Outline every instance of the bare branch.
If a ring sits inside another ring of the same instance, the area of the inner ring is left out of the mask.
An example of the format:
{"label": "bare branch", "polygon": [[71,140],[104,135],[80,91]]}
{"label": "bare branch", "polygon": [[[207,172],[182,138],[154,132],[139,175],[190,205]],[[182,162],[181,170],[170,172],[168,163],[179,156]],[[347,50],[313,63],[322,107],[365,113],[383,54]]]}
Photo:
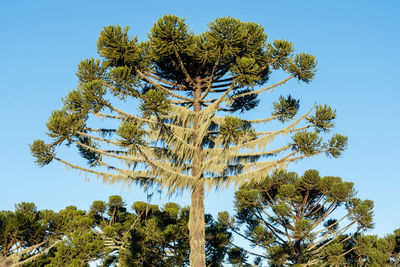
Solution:
{"label": "bare branch", "polygon": [[23,261],[13,264],[13,266],[19,266],[24,264],[30,262],[36,258],[46,253],[52,248],[58,244],[62,240],[58,240],[46,249],[41,252],[34,255],[35,256],[30,257],[27,259]]}
{"label": "bare branch", "polygon": [[234,99],[239,98],[244,96],[249,95],[259,94],[265,91],[270,91],[274,89],[276,87],[284,84],[288,81],[294,77],[296,76],[292,75],[287,78],[275,84],[258,90],[244,93],[233,96],[232,96],[228,99]]}
{"label": "bare branch", "polygon": [[209,75],[209,80],[207,84],[207,88],[203,95],[200,98],[200,100],[203,100],[207,96],[211,89],[212,88],[213,80],[217,66],[218,66],[220,61],[222,52],[221,49],[223,48],[220,48],[219,53],[218,59],[216,61],[214,65],[210,77]]}
{"label": "bare branch", "polygon": [[192,99],[185,97],[184,97],[173,92],[160,84],[156,83],[147,76],[140,71],[140,70],[136,68],[137,73],[145,80],[156,88],[165,92],[179,99],[184,100],[189,102],[193,102],[193,99]]}
{"label": "bare branch", "polygon": [[195,82],[193,80],[190,76],[185,67],[181,58],[175,45],[174,44],[174,49],[175,55],[178,61],[179,67],[180,65],[181,70],[185,76],[188,83],[192,85],[193,86],[195,86]]}
{"label": "bare branch", "polygon": [[175,88],[174,89],[174,90],[185,91],[189,90],[190,89],[181,84],[171,82],[167,80],[163,79],[159,77],[155,74],[148,71],[147,71],[143,73],[145,74],[153,79],[154,79],[165,84],[167,84]]}

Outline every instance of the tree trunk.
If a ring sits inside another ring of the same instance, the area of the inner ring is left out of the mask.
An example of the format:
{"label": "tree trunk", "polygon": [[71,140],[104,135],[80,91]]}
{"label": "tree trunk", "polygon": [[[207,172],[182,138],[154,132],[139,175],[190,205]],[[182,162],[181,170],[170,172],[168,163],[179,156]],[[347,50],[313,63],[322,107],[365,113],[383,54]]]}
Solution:
{"label": "tree trunk", "polygon": [[[196,113],[194,119],[193,126],[194,132],[193,139],[193,143],[196,147],[196,151],[193,159],[192,176],[198,179],[192,189],[191,204],[189,216],[189,222],[188,226],[189,230],[190,248],[190,267],[206,267],[205,254],[205,229],[204,206],[204,185],[200,171],[201,170],[202,154],[201,140],[198,140],[199,136],[197,134],[200,122]],[[199,101],[201,96],[201,88],[199,82],[198,85],[194,92],[194,97],[193,110],[197,113],[201,111],[201,105]]]}
{"label": "tree trunk", "polygon": [[190,267],[202,267],[206,266],[205,257],[205,229],[204,206],[204,186],[201,180],[195,187],[192,192],[191,204],[189,218],[189,222],[188,229],[189,227],[190,249]]}

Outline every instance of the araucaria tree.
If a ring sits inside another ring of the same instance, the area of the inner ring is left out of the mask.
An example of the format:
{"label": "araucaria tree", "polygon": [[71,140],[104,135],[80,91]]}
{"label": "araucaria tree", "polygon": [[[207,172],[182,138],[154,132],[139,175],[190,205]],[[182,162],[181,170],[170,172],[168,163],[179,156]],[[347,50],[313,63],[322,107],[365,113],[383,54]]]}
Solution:
{"label": "araucaria tree", "polygon": [[[282,97],[273,105],[274,109],[271,117],[254,120],[247,120],[225,114],[248,111],[258,105],[258,95],[272,90],[292,79],[308,83],[313,79],[316,69],[316,61],[312,55],[302,53],[293,55],[294,50],[290,41],[278,40],[268,43],[263,27],[255,23],[246,23],[234,18],[219,18],[209,24],[208,30],[201,34],[196,35],[189,30],[183,19],[167,14],[156,22],[150,32],[148,40],[141,42],[136,38],[129,37],[127,27],[107,26],[100,34],[97,44],[98,51],[102,60],[86,59],[79,64],[77,74],[80,84],[63,99],[64,107],[52,113],[47,125],[52,142],[47,144],[42,140],[35,140],[30,148],[40,167],[56,160],[70,167],[103,177],[105,181],[117,181],[136,182],[142,185],[157,185],[166,189],[168,194],[182,190],[189,190],[192,195],[189,224],[191,253],[190,258],[191,266],[204,266],[204,189],[229,185],[251,180],[261,181],[272,169],[285,167],[288,163],[323,152],[338,158],[346,146],[347,138],[341,135],[335,135],[327,142],[323,142],[318,133],[332,129],[336,111],[327,106],[316,106],[314,115],[309,112],[295,119],[299,106],[299,101],[290,97]],[[82,156],[88,160],[90,167],[84,167],[56,156],[55,149],[62,144],[76,144]],[[120,125],[113,129],[105,129],[89,126],[93,116],[116,122]],[[118,106],[119,101],[128,102],[132,99],[140,99],[140,115],[132,114]],[[256,131],[256,125],[274,120],[290,123],[274,131]],[[272,150],[269,145],[277,135],[292,134],[291,138],[286,145]],[[264,88],[273,70],[280,70],[287,73],[287,78]],[[265,156],[276,156],[273,160],[261,161]],[[302,121],[307,122],[301,127],[297,125]]]}
{"label": "araucaria tree", "polygon": [[252,247],[257,247],[263,249],[264,253],[258,255],[258,260],[268,259],[269,266],[347,266],[346,262],[347,255],[355,249],[348,245],[353,244],[361,233],[372,228],[373,204],[371,200],[361,200],[355,197],[354,183],[342,181],[340,177],[320,177],[317,170],[308,170],[300,177],[296,173],[277,170],[267,177],[260,183],[249,182],[243,185],[235,194],[236,222],[226,214],[220,218],[232,231],[248,240]]}

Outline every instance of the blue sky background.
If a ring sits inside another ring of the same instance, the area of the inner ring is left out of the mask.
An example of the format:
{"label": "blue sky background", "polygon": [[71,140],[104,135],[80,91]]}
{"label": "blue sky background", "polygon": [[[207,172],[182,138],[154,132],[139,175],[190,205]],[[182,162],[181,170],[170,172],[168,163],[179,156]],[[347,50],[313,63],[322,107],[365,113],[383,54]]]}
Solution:
{"label": "blue sky background", "polygon": [[[121,194],[129,206],[135,201],[147,199],[141,188],[133,186],[129,188],[118,185],[109,186],[93,177],[87,182],[84,176],[57,163],[41,168],[35,166],[27,145],[37,138],[45,138],[45,124],[51,111],[61,107],[61,98],[76,86],[75,71],[80,60],[90,57],[96,57],[96,40],[103,27],[109,25],[129,25],[131,34],[143,41],[155,21],[164,14],[175,14],[185,19],[195,33],[204,31],[208,23],[218,17],[229,16],[262,24],[270,40],[283,38],[293,42],[297,52],[306,52],[315,55],[319,61],[316,79],[310,84],[298,84],[295,80],[263,97],[258,111],[249,113],[248,117],[263,117],[270,114],[272,101],[277,99],[281,94],[290,94],[301,99],[302,111],[306,111],[316,102],[333,106],[338,112],[335,131],[349,136],[349,146],[342,159],[330,159],[322,156],[302,161],[290,166],[289,170],[300,172],[312,168],[318,169],[323,176],[339,176],[346,180],[354,182],[360,198],[372,199],[375,203],[375,229],[372,233],[383,235],[400,227],[400,176],[398,168],[400,164],[399,73],[400,1],[226,1],[109,1],[5,1],[0,2],[0,108],[1,120],[0,147],[0,210],[13,209],[15,203],[27,201],[36,203],[39,209],[61,209],[68,205],[74,205],[87,210],[93,200],[106,200],[111,194]],[[218,211],[232,210],[233,188],[223,191],[209,194],[206,201],[206,211],[215,215]],[[189,204],[188,195],[184,194],[170,199],[183,205]],[[153,196],[152,203],[166,203],[164,196]],[[79,157],[72,152],[67,153],[72,162]]]}

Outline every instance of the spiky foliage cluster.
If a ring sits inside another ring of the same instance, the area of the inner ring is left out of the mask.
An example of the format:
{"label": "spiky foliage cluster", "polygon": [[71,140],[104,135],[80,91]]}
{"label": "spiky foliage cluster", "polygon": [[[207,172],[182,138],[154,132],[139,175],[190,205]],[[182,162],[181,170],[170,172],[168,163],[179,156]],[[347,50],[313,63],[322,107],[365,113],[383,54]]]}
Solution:
{"label": "spiky foliage cluster", "polygon": [[220,126],[219,133],[220,136],[224,145],[229,147],[230,144],[236,144],[243,143],[244,139],[251,140],[255,137],[254,130],[250,128],[250,124],[247,122],[237,117],[230,116],[226,116]]}
{"label": "spiky foliage cluster", "polygon": [[119,128],[116,132],[121,138],[120,140],[119,138],[120,146],[128,148],[130,151],[134,151],[138,149],[138,146],[142,146],[145,144],[142,138],[142,137],[145,133],[145,131],[138,128],[134,123],[130,122],[126,122],[126,123],[121,124]]}
{"label": "spiky foliage cluster", "polygon": [[274,108],[274,112],[271,114],[275,116],[279,114],[278,120],[282,122],[293,119],[294,117],[297,113],[300,106],[299,104],[299,100],[293,99],[290,95],[286,98],[282,96],[280,97],[278,102],[273,102]]}
{"label": "spiky foliage cluster", "polygon": [[[305,53],[294,54],[293,44],[284,40],[278,40],[268,43],[264,28],[258,24],[245,22],[229,17],[216,19],[208,25],[208,30],[197,35],[190,31],[184,20],[172,15],[166,15],[156,22],[150,32],[148,40],[142,42],[128,35],[128,29],[117,26],[107,26],[101,31],[97,44],[98,52],[102,60],[88,59],[80,62],[77,73],[79,85],[63,99],[64,106],[62,110],[53,112],[47,124],[48,134],[52,140],[49,146],[36,140],[31,147],[32,154],[37,158],[37,163],[42,166],[54,159],[72,168],[97,175],[109,182],[120,181],[159,186],[167,189],[168,194],[187,189],[192,191],[197,201],[198,222],[202,221],[204,187],[227,186],[253,180],[261,180],[266,172],[278,168],[283,168],[289,163],[323,152],[339,157],[346,146],[347,140],[344,136],[336,136],[330,141],[323,143],[319,134],[332,128],[335,114],[329,106],[317,106],[315,115],[311,115],[312,110],[295,119],[300,103],[290,97],[280,99],[274,106],[274,112],[271,117],[252,120],[245,120],[228,115],[224,117],[224,112],[247,111],[257,106],[259,94],[273,90],[292,79],[308,83],[312,80],[316,71],[316,61],[313,56]],[[91,167],[85,167],[57,157],[54,149],[62,144],[75,144]],[[108,121],[117,121],[121,126],[117,129],[103,129],[89,126],[90,118],[98,116]],[[139,116],[118,107],[118,100],[125,101],[138,98],[141,102]],[[269,145],[277,136],[293,134],[293,142],[272,150]],[[261,124],[275,120],[288,123],[276,131],[261,131]],[[270,75],[273,70],[286,72],[287,78],[267,86]],[[190,229],[204,229],[204,224],[200,224]],[[260,160],[268,156],[276,156],[270,160]],[[314,128],[317,132],[305,132]]]}
{"label": "spiky foliage cluster", "polygon": [[[257,260],[267,260],[271,266],[296,265],[301,266],[319,265],[328,262],[330,266],[340,266],[344,263],[345,257],[351,250],[347,248],[347,242],[354,242],[360,233],[372,228],[373,202],[369,200],[361,200],[355,197],[355,191],[352,183],[343,181],[338,177],[320,177],[317,170],[308,170],[300,177],[294,172],[277,171],[268,176],[260,183],[248,183],[242,186],[235,194],[235,207],[237,212],[235,219],[227,217],[224,218],[225,223],[230,226],[233,232],[248,240],[251,245],[264,249],[264,253],[260,254]],[[334,214],[341,214],[341,218],[333,218]],[[346,212],[338,212],[339,208],[344,207]],[[352,233],[348,233],[352,229],[356,230]]]}
{"label": "spiky foliage cluster", "polygon": [[37,139],[30,145],[30,149],[32,154],[35,158],[35,163],[42,167],[48,164],[53,160],[54,154],[54,149],[51,145],[47,144],[42,140],[41,139]]}
{"label": "spiky foliage cluster", "polygon": [[330,107],[326,105],[318,105],[316,108],[315,115],[314,115],[307,117],[307,120],[311,123],[315,125],[315,128],[316,132],[325,132],[334,127],[334,122],[333,122],[336,117],[336,110],[335,110]]}

